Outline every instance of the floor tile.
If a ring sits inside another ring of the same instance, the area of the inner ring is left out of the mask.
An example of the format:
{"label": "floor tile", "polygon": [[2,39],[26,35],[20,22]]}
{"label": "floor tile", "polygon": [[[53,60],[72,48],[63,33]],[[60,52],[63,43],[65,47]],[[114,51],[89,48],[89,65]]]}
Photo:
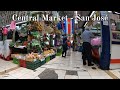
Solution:
{"label": "floor tile", "polygon": [[38,77],[38,76],[34,78],[36,79],[41,79]]}
{"label": "floor tile", "polygon": [[[10,76],[6,77],[0,77],[1,78],[7,78],[5,79],[9,78],[30,79],[39,79],[38,75],[40,75],[44,70],[49,68],[50,69],[55,70],[55,74],[59,75],[58,76],[58,79],[112,79],[106,72],[96,67],[98,66],[96,65],[93,66],[97,68],[93,70],[91,65],[91,67],[90,67],[86,65],[84,67],[82,64],[82,58],[81,58],[82,56],[80,52],[72,52],[72,49],[71,52],[71,56],[67,56],[66,58],[62,58],[61,56],[58,56],[54,59],[50,61],[44,65],[43,65],[35,70],[32,70],[21,67],[15,70],[9,72],[8,75]],[[3,61],[5,60],[0,60],[0,67],[0,71],[3,70],[14,67],[17,64],[13,64],[11,60],[11,62]],[[66,75],[66,70],[72,70],[77,72],[79,74],[77,75]],[[120,78],[120,74],[119,72],[120,70],[120,69],[115,70],[112,70],[113,73]],[[4,66],[1,67],[1,65],[2,65]],[[118,72],[117,70],[118,70],[119,70]],[[85,70],[87,71],[84,71]]]}
{"label": "floor tile", "polygon": [[79,79],[78,76],[72,75],[65,75],[65,79]]}
{"label": "floor tile", "polygon": [[94,79],[105,79],[105,77],[103,76],[91,76],[93,80]]}
{"label": "floor tile", "polygon": [[26,74],[18,78],[21,79],[34,79],[36,77],[34,75]]}
{"label": "floor tile", "polygon": [[0,72],[2,72],[6,70],[5,68],[0,67]]}
{"label": "floor tile", "polygon": [[18,79],[14,77],[9,75],[10,76],[4,77],[2,78],[4,79]]}
{"label": "floor tile", "polygon": [[78,75],[81,76],[83,75],[84,76],[88,75],[87,76],[91,75],[87,72],[82,72],[78,71]]}
{"label": "floor tile", "polygon": [[91,79],[91,76],[87,75],[83,76],[84,75],[80,76],[79,75],[79,79]]}

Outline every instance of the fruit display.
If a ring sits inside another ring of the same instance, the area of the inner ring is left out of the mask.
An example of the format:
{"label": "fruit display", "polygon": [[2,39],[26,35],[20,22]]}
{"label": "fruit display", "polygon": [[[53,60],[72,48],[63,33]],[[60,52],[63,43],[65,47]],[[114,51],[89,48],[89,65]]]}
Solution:
{"label": "fruit display", "polygon": [[40,60],[44,58],[43,55],[37,54],[39,53],[32,53],[34,52],[27,54],[26,57],[26,61],[31,61],[31,62],[35,60]]}
{"label": "fruit display", "polygon": [[50,50],[48,50],[43,52],[44,56],[48,56],[54,54],[56,52],[52,49]]}
{"label": "fruit display", "polygon": [[35,30],[42,31],[43,29],[43,28],[40,22],[34,21],[30,24],[32,24],[30,28],[29,26],[30,29]]}
{"label": "fruit display", "polygon": [[23,54],[11,54],[12,59],[13,58],[25,60],[25,55]]}
{"label": "fruit display", "polygon": [[49,26],[45,26],[45,33],[51,33],[55,30],[53,28]]}

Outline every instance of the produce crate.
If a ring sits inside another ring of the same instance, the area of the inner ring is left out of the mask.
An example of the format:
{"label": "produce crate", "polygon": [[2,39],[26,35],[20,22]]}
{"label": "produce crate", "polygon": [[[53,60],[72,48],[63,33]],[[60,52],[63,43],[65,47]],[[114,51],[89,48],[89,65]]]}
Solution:
{"label": "produce crate", "polygon": [[53,59],[56,58],[56,54],[54,54],[53,57]]}
{"label": "produce crate", "polygon": [[26,61],[25,60],[21,60],[20,58],[19,62],[19,66],[22,67],[26,68]]}
{"label": "produce crate", "polygon": [[13,58],[13,62],[14,64],[18,64],[19,66],[19,59],[15,58]]}
{"label": "produce crate", "polygon": [[62,52],[58,53],[57,52],[56,56],[61,56],[62,54]]}
{"label": "produce crate", "polygon": [[41,61],[41,65],[44,65],[46,62],[46,60],[44,59]]}
{"label": "produce crate", "polygon": [[50,61],[50,56],[49,56],[45,58],[45,61],[48,62]]}
{"label": "produce crate", "polygon": [[61,56],[62,54],[62,49],[58,49],[57,52],[56,56]]}
{"label": "produce crate", "polygon": [[51,55],[50,58],[51,61],[53,59],[53,55]]}
{"label": "produce crate", "polygon": [[50,58],[51,60],[55,58],[56,57],[55,53],[54,55],[51,55]]}
{"label": "produce crate", "polygon": [[57,53],[61,53],[62,51],[62,49],[57,49]]}
{"label": "produce crate", "polygon": [[31,62],[27,61],[26,63],[26,67],[29,69],[35,70],[36,69],[41,66],[41,61],[39,60],[35,60],[37,61]]}

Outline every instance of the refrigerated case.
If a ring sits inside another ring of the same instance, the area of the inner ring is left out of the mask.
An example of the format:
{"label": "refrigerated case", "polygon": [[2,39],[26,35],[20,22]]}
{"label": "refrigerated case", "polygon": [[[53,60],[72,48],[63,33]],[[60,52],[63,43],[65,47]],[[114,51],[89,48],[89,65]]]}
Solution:
{"label": "refrigerated case", "polygon": [[111,29],[110,27],[111,31],[111,63],[120,63],[120,53],[119,55],[120,47],[120,19],[119,21],[120,15],[115,14],[111,13],[109,14],[110,18],[110,25]]}

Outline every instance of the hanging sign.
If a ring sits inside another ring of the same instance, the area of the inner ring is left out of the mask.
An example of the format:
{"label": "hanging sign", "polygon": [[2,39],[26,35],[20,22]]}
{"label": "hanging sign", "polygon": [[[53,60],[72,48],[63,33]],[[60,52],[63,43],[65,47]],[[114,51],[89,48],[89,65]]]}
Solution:
{"label": "hanging sign", "polygon": [[74,19],[67,18],[69,19],[65,19],[64,24],[64,33],[67,34],[73,34],[74,32],[74,22],[75,24]]}
{"label": "hanging sign", "polygon": [[[108,13],[107,11],[101,11],[101,17],[106,17]],[[109,26],[107,25],[109,25],[108,20],[104,20],[106,21],[103,21],[103,25]]]}

